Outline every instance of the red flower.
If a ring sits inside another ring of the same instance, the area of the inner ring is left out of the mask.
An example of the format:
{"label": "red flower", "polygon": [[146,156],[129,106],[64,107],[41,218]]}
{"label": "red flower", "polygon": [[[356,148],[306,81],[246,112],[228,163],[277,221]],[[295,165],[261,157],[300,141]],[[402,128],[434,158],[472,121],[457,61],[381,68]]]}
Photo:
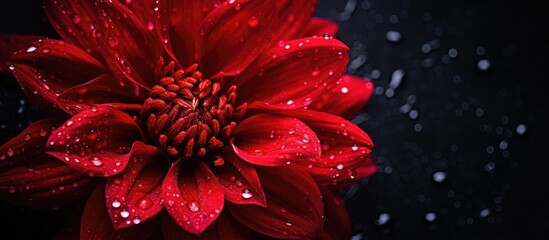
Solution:
{"label": "red flower", "polygon": [[69,223],[80,224],[80,239],[147,239],[161,233],[165,239],[228,239],[286,238],[297,239],[342,239],[350,237],[350,228],[343,202],[331,191],[372,174],[376,169],[369,155],[374,144],[365,132],[343,117],[350,117],[366,103],[372,91],[372,82],[344,74],[348,58],[345,44],[332,38],[338,26],[330,21],[311,17],[316,1],[300,0],[257,1],[247,0],[212,1],[98,1],[94,3],[63,0],[46,1],[45,8],[52,24],[64,40],[40,39],[13,54],[7,63],[30,100],[57,117],[37,121],[0,148],[0,191],[2,198],[13,203],[38,208],[60,205],[93,191],[80,218]]}

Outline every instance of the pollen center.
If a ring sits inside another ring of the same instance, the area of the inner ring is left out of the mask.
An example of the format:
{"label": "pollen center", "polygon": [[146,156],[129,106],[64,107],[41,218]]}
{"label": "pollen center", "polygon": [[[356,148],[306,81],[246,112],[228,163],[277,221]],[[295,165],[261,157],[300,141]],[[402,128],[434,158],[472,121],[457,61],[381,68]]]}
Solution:
{"label": "pollen center", "polygon": [[223,87],[224,82],[221,73],[210,78],[204,78],[203,74],[197,70],[197,64],[193,65],[184,70],[174,71],[174,62],[164,65],[161,59],[156,72],[159,77],[159,83],[151,89],[149,97],[144,103],[141,112],[141,119],[146,126],[149,135],[154,142],[170,156],[185,157],[202,156],[225,145],[237,124],[238,120],[244,115],[246,108],[245,104],[236,107],[236,86],[233,85],[227,88]]}

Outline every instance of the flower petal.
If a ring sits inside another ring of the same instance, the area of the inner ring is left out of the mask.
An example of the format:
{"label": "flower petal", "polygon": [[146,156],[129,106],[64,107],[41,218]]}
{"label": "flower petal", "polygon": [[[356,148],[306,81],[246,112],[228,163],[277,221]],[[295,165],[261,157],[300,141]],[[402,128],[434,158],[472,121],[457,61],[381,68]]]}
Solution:
{"label": "flower petal", "polygon": [[223,209],[224,203],[224,198],[223,189],[215,176],[208,167],[202,160],[190,159],[180,159],[173,164],[165,178],[162,188],[162,193],[165,206],[168,212],[181,228],[189,232],[198,236],[216,220]]}
{"label": "flower petal", "polygon": [[343,199],[342,199],[327,188],[321,188],[321,192],[323,197],[324,209],[325,222],[324,227],[319,235],[320,240],[347,239],[351,239],[351,228],[348,214]]}
{"label": "flower petal", "polygon": [[53,127],[57,127],[62,121],[55,119],[45,119],[33,123],[20,134],[0,147],[0,197],[11,203],[28,207],[37,208],[45,208],[62,205],[82,196],[91,191],[95,185],[92,179],[76,171],[69,166],[44,153],[47,138]]}
{"label": "flower petal", "polygon": [[314,12],[317,1],[315,0],[277,0],[279,23],[277,30],[281,36],[277,39],[284,40],[294,39],[303,34],[303,30],[310,21]]}
{"label": "flower petal", "polygon": [[162,214],[162,228],[163,236],[165,240],[241,240],[253,239],[251,236],[251,231],[243,226],[234,219],[226,209],[220,215],[199,237],[184,230],[177,224],[169,214]]}
{"label": "flower petal", "polygon": [[9,64],[13,65],[13,72],[26,94],[30,99],[34,103],[43,109],[53,113],[59,113],[63,111],[73,115],[77,111],[57,101],[57,96],[65,90],[93,79],[102,74],[107,72],[107,69],[99,62],[92,57],[75,46],[64,42],[60,40],[45,39],[30,44],[24,49],[16,52],[9,60]]}
{"label": "flower petal", "polygon": [[319,231],[322,226],[323,220],[323,206],[319,189],[313,179],[304,171],[282,167],[275,168],[258,168],[258,173],[267,198],[267,208],[254,205],[245,205],[227,204],[231,213],[239,222],[255,231],[272,237],[288,239],[310,239]]}
{"label": "flower petal", "polygon": [[[96,37],[102,55],[117,78],[125,78],[136,81],[150,87],[156,85],[154,70],[162,53],[162,47],[160,41],[153,32],[146,30],[146,28],[134,14],[122,3],[115,1],[101,0],[97,2],[97,8],[104,14],[99,14]],[[146,50],[141,49],[146,46]]]}
{"label": "flower petal", "polygon": [[98,175],[107,177],[117,174],[125,168],[131,156],[130,152],[133,142],[141,139],[139,128],[130,116],[112,107],[100,105],[81,112],[75,115],[64,123],[61,127],[55,130],[49,138],[46,149],[47,153],[70,165],[77,170],[92,176]]}
{"label": "flower petal", "polygon": [[240,159],[229,146],[222,149],[224,165],[220,166],[216,166],[212,167],[212,171],[217,177],[224,190],[225,199],[236,204],[253,204],[265,207],[265,195],[262,188],[256,171],[254,166]]}
{"label": "flower petal", "polygon": [[200,1],[190,0],[173,1],[169,0],[158,0],[154,8],[158,10],[155,18],[157,23],[153,27],[163,39],[162,43],[166,51],[184,67],[189,66],[197,62],[200,57],[199,33],[200,26],[203,20],[209,12],[219,4],[220,0],[204,0]]}
{"label": "flower petal", "polygon": [[275,106],[286,109],[292,109],[305,107],[316,101],[332,88],[336,86],[337,82],[343,74],[348,61],[347,46],[339,41],[331,38],[317,37],[313,37],[289,41],[281,44],[260,55],[239,77],[236,81],[238,86],[239,100],[251,103],[255,101],[262,101]]}
{"label": "flower petal", "polygon": [[8,67],[4,62],[16,51],[22,49],[29,44],[38,40],[41,36],[29,35],[16,35],[6,34],[0,33],[0,72],[8,72]]}
{"label": "flower petal", "polygon": [[96,58],[97,59],[101,59],[99,52],[99,48],[96,41],[96,20],[99,14],[95,6],[94,1],[76,2],[68,0],[46,0],[44,4],[45,10],[50,22],[61,37],[68,42],[77,46]]}
{"label": "flower petal", "polygon": [[234,1],[226,1],[222,3],[207,16],[201,25],[199,33],[203,37],[202,44],[202,66],[207,67],[205,70],[206,75],[212,75],[218,72],[222,72],[227,76],[236,75],[246,68],[264,49],[276,41],[273,31],[277,27],[276,10],[276,3],[273,1],[261,1],[238,0]]}
{"label": "flower petal", "polygon": [[314,17],[306,28],[302,37],[313,36],[322,36],[325,34],[327,34],[331,36],[335,36],[336,35],[339,28],[338,24],[334,22],[331,20],[322,18]]}
{"label": "flower petal", "polygon": [[316,135],[313,131],[302,122],[295,118],[281,116],[270,114],[257,114],[241,122],[236,128],[233,135],[234,141],[231,143],[234,151],[239,157],[248,162],[255,165],[270,166],[278,166],[286,164],[291,161],[316,161],[320,157],[321,151],[320,144]]}
{"label": "flower petal", "polygon": [[69,108],[78,111],[89,108],[95,104],[110,103],[136,104],[141,103],[147,98],[149,89],[138,83],[130,80],[116,80],[111,74],[103,74],[92,80],[83,84],[68,89],[61,94],[57,100],[64,105],[69,106]]}
{"label": "flower petal", "polygon": [[150,146],[140,142],[136,142],[133,146],[130,159],[131,163],[124,171],[116,176],[107,179],[106,188],[106,197],[107,207],[112,222],[115,229],[119,229],[138,224],[153,217],[163,209],[161,192],[162,181],[168,169],[168,160],[162,151],[156,147]]}
{"label": "flower petal", "polygon": [[311,105],[311,108],[343,117],[348,119],[354,116],[360,109],[364,107],[371,97],[374,87],[373,83],[369,80],[349,75],[344,75],[339,82],[338,87],[331,90],[329,94],[324,95],[321,99]]}
{"label": "flower petal", "polygon": [[87,202],[82,215],[80,226],[80,239],[85,240],[121,239],[158,239],[158,227],[159,221],[150,220],[135,226],[118,230],[114,229],[109,219],[109,215],[105,203],[105,189],[104,184],[100,184],[93,192]]}
{"label": "flower petal", "polygon": [[290,117],[299,119],[315,132],[321,144],[322,150],[322,154],[321,159],[315,162],[299,162],[293,166],[303,169],[309,172],[320,185],[333,185],[340,184],[344,185],[361,179],[372,174],[376,171],[375,165],[369,155],[374,145],[370,137],[361,129],[353,123],[340,117],[328,113],[305,109],[285,110],[281,110],[266,104],[256,104],[249,110],[273,112]]}

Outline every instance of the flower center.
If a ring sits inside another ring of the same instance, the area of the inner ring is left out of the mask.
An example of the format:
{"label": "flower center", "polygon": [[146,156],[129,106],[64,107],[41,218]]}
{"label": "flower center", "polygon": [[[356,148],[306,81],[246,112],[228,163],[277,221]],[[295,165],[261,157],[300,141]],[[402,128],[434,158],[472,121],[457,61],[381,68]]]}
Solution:
{"label": "flower center", "polygon": [[222,92],[223,88],[223,78],[221,74],[216,75],[208,79],[204,78],[201,72],[197,70],[197,63],[185,69],[174,71],[174,62],[164,65],[161,59],[156,71],[160,76],[159,84],[151,89],[149,97],[144,103],[141,112],[141,118],[147,129],[152,140],[169,155],[181,157],[203,156],[214,150],[224,146],[240,118],[245,114],[246,104],[235,107],[236,97],[236,86],[232,85]]}

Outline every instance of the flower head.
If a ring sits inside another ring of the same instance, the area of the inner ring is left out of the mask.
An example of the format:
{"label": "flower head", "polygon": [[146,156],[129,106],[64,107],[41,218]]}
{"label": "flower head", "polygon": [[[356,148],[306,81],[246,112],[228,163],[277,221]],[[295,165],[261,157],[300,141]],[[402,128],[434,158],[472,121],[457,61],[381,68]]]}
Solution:
{"label": "flower head", "polygon": [[76,2],[64,0],[47,0],[45,6],[49,19],[63,40],[40,38],[14,53],[8,60],[9,67],[30,99],[55,117],[35,122],[20,134],[0,147],[0,193],[3,198],[13,203],[33,207],[49,207],[66,203],[92,191],[81,218],[80,235],[81,239],[152,238],[159,226],[165,239],[241,239],[269,237],[302,239],[307,238],[334,239],[350,233],[344,204],[332,191],[372,174],[375,170],[370,154],[373,144],[368,135],[344,117],[350,117],[367,102],[372,90],[371,82],[344,74],[348,58],[346,45],[331,37],[338,27],[330,21],[311,17],[316,1],[274,1],[232,0],[224,1],[114,1]]}

